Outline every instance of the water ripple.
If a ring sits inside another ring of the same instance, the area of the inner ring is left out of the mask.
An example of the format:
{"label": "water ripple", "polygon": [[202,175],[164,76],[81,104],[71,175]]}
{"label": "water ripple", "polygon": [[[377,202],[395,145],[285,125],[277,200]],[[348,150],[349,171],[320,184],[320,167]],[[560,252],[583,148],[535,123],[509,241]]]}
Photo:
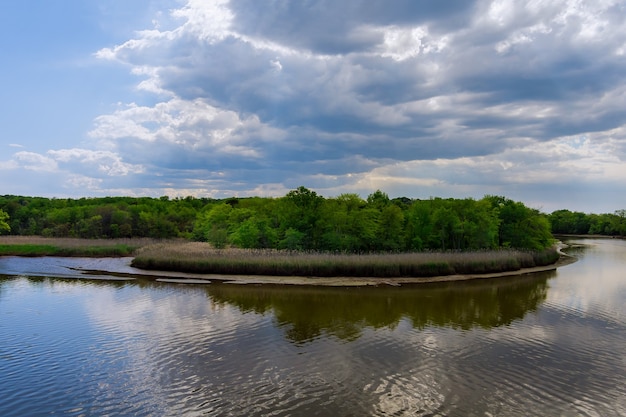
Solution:
{"label": "water ripple", "polygon": [[[552,300],[496,327],[453,328],[446,319],[443,325],[414,324],[420,316],[417,306],[410,315],[367,321],[350,311],[351,292],[342,295],[349,318],[338,319],[317,309],[322,325],[306,316],[306,293],[281,291],[280,304],[272,304],[270,290],[259,300],[251,299],[250,291],[235,302],[224,296],[217,303],[204,289],[162,284],[108,284],[21,277],[0,281],[0,393],[0,416],[56,414],[66,415],[203,416],[241,415],[252,416],[435,416],[539,415],[626,416],[626,362],[622,353],[626,337],[626,325],[606,308],[603,314],[590,314],[590,310]],[[304,301],[297,318],[291,318],[286,307],[292,293]],[[417,301],[428,303],[430,318],[439,306],[421,294]],[[408,306],[412,300],[403,292],[399,299]],[[312,303],[328,293],[316,291]],[[397,299],[390,292],[388,303]]]}

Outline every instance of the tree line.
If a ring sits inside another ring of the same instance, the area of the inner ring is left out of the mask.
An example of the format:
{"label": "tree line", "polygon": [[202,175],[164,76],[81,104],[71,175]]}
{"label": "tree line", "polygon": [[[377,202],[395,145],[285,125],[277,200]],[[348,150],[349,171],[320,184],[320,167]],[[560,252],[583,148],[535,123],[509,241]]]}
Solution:
{"label": "tree line", "polygon": [[554,234],[598,235],[615,236],[623,237],[626,236],[626,210],[618,210],[613,213],[597,214],[588,214],[580,212],[573,212],[565,209],[552,212],[548,217],[551,223],[551,229]]}
{"label": "tree line", "polygon": [[559,210],[548,215],[502,196],[486,196],[480,200],[431,198],[426,200],[403,198],[390,199],[386,193],[378,190],[364,199],[356,194],[345,194],[332,198],[325,198],[304,187],[300,187],[279,198],[265,198],[261,197],[218,199],[188,197],[184,198],[112,197],[71,199],[13,196],[0,196],[0,232],[16,235],[39,235],[52,237],[111,238],[149,237],[156,238],[179,238],[211,242],[215,247],[236,246],[246,248],[266,248],[349,252],[494,249],[506,247],[532,249],[542,249],[551,244],[553,234],[598,234],[616,236],[626,236],[626,209],[610,214],[590,214]]}

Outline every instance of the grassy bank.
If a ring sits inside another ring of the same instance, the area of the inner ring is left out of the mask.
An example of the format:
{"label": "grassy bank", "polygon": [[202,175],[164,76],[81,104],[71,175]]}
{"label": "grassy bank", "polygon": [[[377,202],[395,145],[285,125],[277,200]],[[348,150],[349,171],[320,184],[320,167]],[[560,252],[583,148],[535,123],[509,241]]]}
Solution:
{"label": "grassy bank", "polygon": [[0,238],[0,256],[50,256],[93,257],[113,257],[132,256],[139,248],[155,243],[155,239],[97,239],[47,238],[35,236],[4,236]]}
{"label": "grassy bank", "polygon": [[345,276],[350,277],[429,277],[443,275],[492,273],[517,270],[524,268],[553,264],[560,257],[554,248],[538,253],[511,250],[468,252],[448,252],[444,253],[426,252],[414,253],[350,254],[311,253],[266,250],[214,249],[209,244],[194,242],[195,243],[161,244],[146,246],[138,251],[132,263],[134,267],[152,270],[237,275],[304,276],[327,277]]}

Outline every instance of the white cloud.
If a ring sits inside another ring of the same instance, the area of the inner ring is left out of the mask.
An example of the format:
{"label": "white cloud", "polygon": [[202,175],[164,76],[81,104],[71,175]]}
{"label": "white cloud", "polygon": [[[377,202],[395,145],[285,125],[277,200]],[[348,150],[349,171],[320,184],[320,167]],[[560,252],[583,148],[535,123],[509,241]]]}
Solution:
{"label": "white cloud", "polygon": [[13,157],[14,161],[20,166],[26,169],[35,171],[52,172],[56,171],[58,167],[57,161],[52,158],[33,152],[22,151],[14,154]]}
{"label": "white cloud", "polygon": [[93,178],[82,175],[74,174],[69,174],[64,183],[64,187],[71,189],[88,190],[92,192],[100,192],[102,187],[103,182],[102,179]]}
{"label": "white cloud", "polygon": [[[391,9],[386,2],[300,2],[263,4],[249,0],[188,0],[157,17],[159,21],[117,45],[105,46],[94,54],[101,59],[120,64],[136,77],[136,100],[120,104],[115,110],[97,117],[89,136],[93,150],[84,144],[45,152],[21,154],[2,164],[4,169],[22,168],[56,170],[95,180],[90,186],[133,193],[214,195],[262,193],[269,196],[302,184],[335,194],[345,191],[384,189],[391,194],[412,196],[505,194],[536,201],[550,197],[545,187],[584,185],[606,190],[623,176],[626,153],[626,64],[622,55],[626,41],[623,0],[602,0],[594,3],[575,0],[509,2],[498,0],[419,4],[404,1]],[[626,195],[623,185],[616,193]]]}
{"label": "white cloud", "polygon": [[232,13],[228,7],[228,0],[214,0],[209,2],[202,0],[189,0],[185,7],[173,11],[172,15],[185,21],[180,30],[197,35],[200,39],[212,42],[218,41],[229,35],[229,31],[233,17]]}
{"label": "white cloud", "polygon": [[0,161],[0,169],[3,170],[14,170],[20,167],[17,161],[13,159],[12,160],[4,161]]}
{"label": "white cloud", "polygon": [[[157,104],[153,107],[139,106],[132,104],[109,115],[100,116],[96,120],[96,128],[89,134],[94,138],[100,140],[100,145],[110,149],[119,149],[136,142],[134,160],[149,164],[153,155],[165,146],[172,152],[171,158],[192,152],[196,153],[195,157],[199,157],[206,152],[215,155],[227,155],[256,160],[262,157],[263,151],[260,146],[263,142],[280,140],[284,134],[278,130],[262,124],[255,115],[242,120],[236,112],[216,108],[199,99],[191,100],[172,99]],[[158,149],[139,149],[145,147],[141,142],[148,142]]]}
{"label": "white cloud", "polygon": [[106,175],[113,176],[123,176],[131,174],[136,174],[144,172],[144,167],[140,165],[135,165],[123,162],[120,156],[109,151],[95,151],[84,149],[79,149],[75,148],[73,149],[51,150],[47,153],[58,163],[78,163],[90,168],[96,167],[98,171]]}
{"label": "white cloud", "polygon": [[384,29],[384,44],[380,53],[384,57],[390,57],[396,60],[400,61],[426,54],[440,52],[447,46],[448,40],[446,36],[438,38],[433,37],[426,26],[420,26],[411,28],[397,27],[392,27]]}

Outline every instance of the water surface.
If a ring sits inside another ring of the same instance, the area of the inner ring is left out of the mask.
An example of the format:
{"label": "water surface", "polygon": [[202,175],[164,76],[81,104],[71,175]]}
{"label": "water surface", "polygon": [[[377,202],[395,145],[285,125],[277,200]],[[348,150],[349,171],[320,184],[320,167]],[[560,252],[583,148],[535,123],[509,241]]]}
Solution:
{"label": "water surface", "polygon": [[0,416],[76,415],[197,416],[247,415],[304,416],[422,415],[471,416],[626,416],[626,243],[620,240],[586,240],[587,247],[572,250],[581,261],[551,272],[511,278],[393,288],[307,288],[214,284],[197,286],[165,284],[140,280],[112,281],[76,279],[80,260],[57,258],[0,258],[0,363]]}

